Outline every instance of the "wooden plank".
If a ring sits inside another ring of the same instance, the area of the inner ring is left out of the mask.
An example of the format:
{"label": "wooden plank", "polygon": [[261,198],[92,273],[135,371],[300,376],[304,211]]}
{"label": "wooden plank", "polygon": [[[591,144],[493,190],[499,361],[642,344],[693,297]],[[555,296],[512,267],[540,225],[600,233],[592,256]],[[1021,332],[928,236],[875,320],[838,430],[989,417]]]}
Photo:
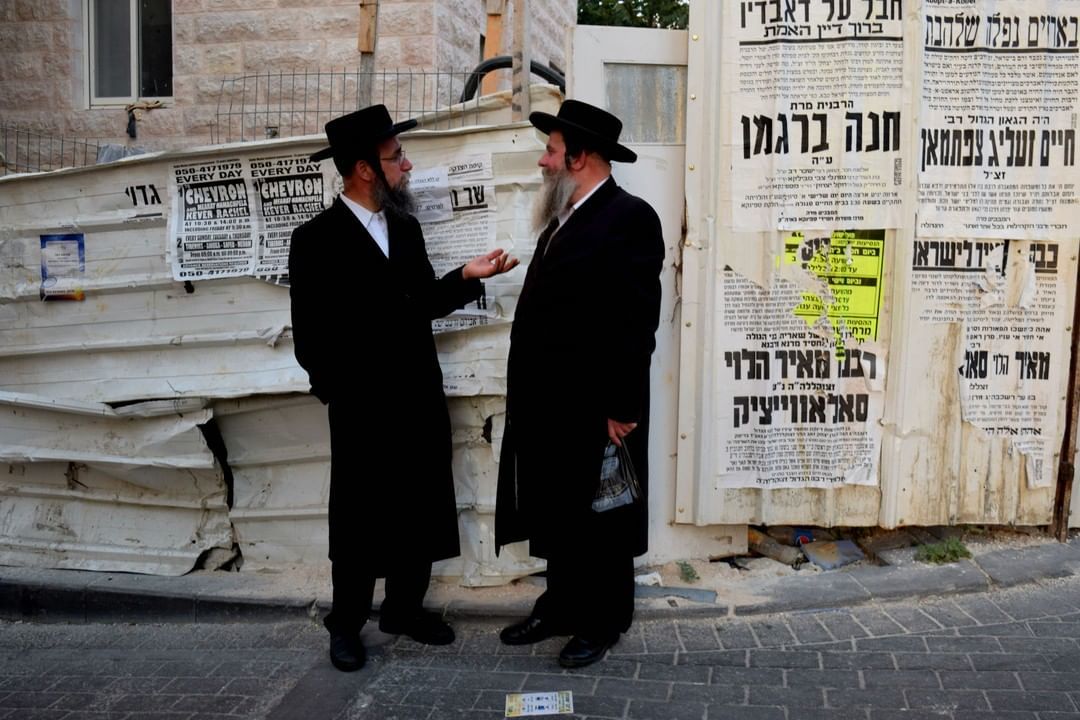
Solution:
{"label": "wooden plank", "polygon": [[[491,12],[490,7],[493,3],[489,2],[489,11],[487,15],[486,38],[483,60],[487,60],[499,55],[502,46],[503,26],[503,14],[501,9],[497,12]],[[482,81],[480,95],[485,95],[497,92],[498,88],[498,75],[490,72]],[[505,5],[505,0],[495,0],[496,4]]]}
{"label": "wooden plank", "polygon": [[527,120],[531,111],[529,87],[531,71],[531,57],[529,29],[528,4],[526,0],[513,0],[513,65],[512,96],[512,122],[519,122]]}
{"label": "wooden plank", "polygon": [[376,44],[376,35],[378,0],[360,0],[359,5],[360,11],[357,44],[357,50],[362,53],[374,53]]}

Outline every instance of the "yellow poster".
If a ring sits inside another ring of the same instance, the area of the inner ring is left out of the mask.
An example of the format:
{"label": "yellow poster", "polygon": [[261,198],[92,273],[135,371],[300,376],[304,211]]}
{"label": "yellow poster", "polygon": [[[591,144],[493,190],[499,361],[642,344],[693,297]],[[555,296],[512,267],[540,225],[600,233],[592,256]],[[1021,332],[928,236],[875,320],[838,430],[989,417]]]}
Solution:
{"label": "yellow poster", "polygon": [[838,347],[842,347],[845,337],[860,342],[877,340],[878,323],[882,294],[882,276],[884,265],[884,230],[835,231],[827,237],[806,237],[800,232],[794,232],[785,239],[785,263],[797,264],[826,283],[829,291],[823,294],[803,292],[802,301],[793,312],[812,326],[824,315],[835,330]]}

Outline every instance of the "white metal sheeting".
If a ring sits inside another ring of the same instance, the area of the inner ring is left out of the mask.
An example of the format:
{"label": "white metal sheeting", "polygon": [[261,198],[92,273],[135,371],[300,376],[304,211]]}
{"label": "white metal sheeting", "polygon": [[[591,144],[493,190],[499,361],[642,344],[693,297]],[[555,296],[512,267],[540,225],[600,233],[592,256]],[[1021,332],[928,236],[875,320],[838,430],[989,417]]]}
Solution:
{"label": "white metal sheeting", "polygon": [[[292,357],[291,347],[276,343],[289,319],[287,289],[249,278],[201,283],[190,292],[172,279],[165,261],[166,228],[164,219],[125,223],[119,218],[134,211],[116,209],[116,223],[94,224],[78,215],[82,195],[91,192],[121,196],[129,181],[164,187],[169,160],[163,158],[128,169],[123,163],[50,177],[44,174],[0,185],[7,207],[0,211],[5,229],[0,232],[0,295],[8,302],[0,305],[0,389],[111,404],[149,398],[237,396],[265,391],[265,387],[301,391],[307,388],[306,378]],[[81,233],[85,239],[84,302],[39,302],[40,264],[38,236],[59,230]]]}
{"label": "white metal sheeting", "polygon": [[[0,479],[0,527],[5,538],[0,563],[177,574],[190,569],[203,549],[233,545],[233,525],[249,570],[325,559],[329,458],[325,408],[306,394],[308,378],[292,357],[288,289],[250,277],[198,281],[189,286],[174,280],[167,258],[170,168],[179,163],[270,152],[309,153],[325,144],[319,137],[142,156],[106,166],[7,179],[0,183],[0,388],[13,411],[0,427],[0,458],[9,469]],[[439,335],[438,345],[455,427],[454,442],[463,556],[436,569],[440,575],[462,575],[466,584],[497,584],[538,567],[517,547],[496,558],[490,543],[509,323],[525,271],[487,282],[492,325]],[[528,220],[531,196],[540,183],[536,163],[543,144],[529,124],[414,133],[403,138],[417,168],[445,166],[464,156],[490,156],[490,184],[494,189],[493,242],[528,262],[534,242]],[[79,283],[86,299],[42,302],[42,235],[80,234],[86,259]],[[225,482],[197,426],[218,418],[234,479],[234,508],[227,513]],[[365,308],[342,309],[356,322],[342,322],[342,343],[363,324]],[[559,97],[552,89],[533,89],[535,104],[554,113]]]}
{"label": "white metal sheeting", "polygon": [[198,427],[210,418],[210,410],[143,418],[119,415],[107,406],[0,392],[0,473],[0,564],[179,575],[190,570],[201,553],[215,546],[232,548],[233,538],[227,512],[225,484]]}
{"label": "white metal sheeting", "polygon": [[[244,559],[244,572],[327,562],[326,523],[330,473],[330,458],[326,408],[308,395],[252,397],[218,402],[214,410],[230,453],[229,462],[234,478],[234,505],[230,514]],[[435,565],[436,576],[460,577],[463,585],[503,584],[509,579],[535,570],[540,565],[516,545],[496,557],[491,546],[498,441],[502,428],[503,399],[486,396],[449,398],[453,428],[454,468],[462,550],[461,557]],[[407,508],[388,508],[383,510],[407,517]],[[484,437],[494,431],[494,444]],[[364,460],[356,457],[358,468]]]}

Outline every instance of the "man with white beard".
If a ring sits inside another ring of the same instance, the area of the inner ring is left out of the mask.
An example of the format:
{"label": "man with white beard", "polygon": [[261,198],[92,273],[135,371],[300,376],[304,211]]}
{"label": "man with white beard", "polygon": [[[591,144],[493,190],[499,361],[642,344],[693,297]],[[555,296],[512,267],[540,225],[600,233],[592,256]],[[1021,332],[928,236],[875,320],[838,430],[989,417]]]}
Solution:
{"label": "man with white beard", "polygon": [[[612,114],[582,102],[567,99],[556,116],[534,112],[529,120],[549,138],[539,163],[545,180],[533,220],[542,231],[516,307],[509,354],[506,422],[500,462],[496,520],[496,549],[514,541],[529,540],[529,554],[547,559],[547,588],[526,620],[504,629],[499,638],[508,645],[531,644],[556,635],[572,636],[559,655],[560,665],[576,668],[599,660],[630,626],[633,614],[633,559],[647,548],[647,504],[649,367],[660,308],[660,272],[665,254],[659,219],[648,203],[622,190],[611,176],[611,161],[634,162],[637,154],[617,142],[623,124]],[[626,445],[643,489],[637,501],[612,509],[594,509],[607,444]]]}
{"label": "man with white beard", "polygon": [[440,645],[453,642],[454,632],[439,616],[422,609],[433,561],[459,555],[457,512],[451,468],[451,427],[430,323],[482,295],[481,279],[512,269],[518,262],[497,249],[437,278],[427,257],[421,226],[411,214],[415,204],[408,190],[410,163],[396,135],[417,125],[415,119],[394,124],[385,106],[377,105],[330,120],[325,127],[330,146],[310,156],[313,161],[332,156],[345,188],[330,207],[293,232],[289,266],[294,348],[297,361],[309,374],[312,394],[328,405],[331,451],[329,506],[329,555],[332,563],[333,607],[323,622],[331,634],[330,658],[339,671],[357,671],[367,657],[359,634],[370,613],[376,577],[387,578],[378,627],[385,632],[406,635],[421,643]]}

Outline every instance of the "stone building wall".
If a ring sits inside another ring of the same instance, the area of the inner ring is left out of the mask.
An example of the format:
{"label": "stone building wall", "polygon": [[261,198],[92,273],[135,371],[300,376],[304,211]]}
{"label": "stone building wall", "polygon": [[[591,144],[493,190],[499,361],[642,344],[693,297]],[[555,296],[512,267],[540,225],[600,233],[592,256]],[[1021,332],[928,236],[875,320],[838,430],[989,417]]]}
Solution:
{"label": "stone building wall", "polygon": [[[136,140],[126,137],[127,113],[122,106],[90,107],[87,83],[86,0],[0,0],[0,123],[14,123],[49,136],[69,136],[154,150],[241,139],[236,126],[226,134],[221,114],[231,107],[288,107],[290,96],[298,106],[303,100],[303,82],[293,73],[337,70],[331,106],[329,78],[307,79],[309,105],[319,104],[323,115],[246,118],[243,138],[264,137],[272,128],[284,135],[318,132],[330,115],[353,108],[359,98],[394,105],[396,93],[401,113],[447,102],[459,95],[465,72],[480,62],[480,35],[486,31],[485,0],[381,0],[378,10],[376,52],[366,57],[357,51],[360,12],[357,0],[172,0],[173,66],[173,97],[164,99],[164,107],[138,112]],[[533,58],[564,68],[564,36],[576,17],[576,0],[530,0]],[[369,87],[357,72],[399,71],[411,72],[411,101],[402,99],[402,84]],[[434,79],[418,73],[437,69],[458,71],[451,88],[442,77],[436,100]],[[513,21],[508,4],[502,52],[509,54]],[[353,76],[342,81],[340,74],[347,68]],[[223,84],[222,78],[248,78]]]}

